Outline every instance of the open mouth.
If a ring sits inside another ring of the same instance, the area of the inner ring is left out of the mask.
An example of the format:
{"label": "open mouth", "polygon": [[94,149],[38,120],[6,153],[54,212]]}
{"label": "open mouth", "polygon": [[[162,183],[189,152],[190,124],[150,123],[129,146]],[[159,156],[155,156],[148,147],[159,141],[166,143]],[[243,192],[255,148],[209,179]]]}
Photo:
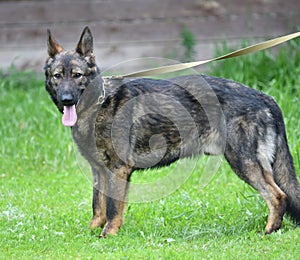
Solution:
{"label": "open mouth", "polygon": [[70,127],[74,126],[77,120],[77,116],[75,104],[74,105],[68,106],[64,106],[64,109],[62,118],[62,122],[64,126]]}

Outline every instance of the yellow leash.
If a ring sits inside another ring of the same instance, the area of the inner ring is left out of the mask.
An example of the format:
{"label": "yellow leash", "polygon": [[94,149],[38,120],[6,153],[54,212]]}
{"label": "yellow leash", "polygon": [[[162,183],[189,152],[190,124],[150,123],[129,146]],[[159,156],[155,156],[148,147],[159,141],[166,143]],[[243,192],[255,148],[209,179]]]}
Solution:
{"label": "yellow leash", "polygon": [[256,44],[235,51],[212,59],[205,60],[193,62],[183,63],[165,66],[140,71],[122,75],[116,76],[112,76],[112,78],[119,78],[142,77],[158,75],[178,71],[185,69],[192,68],[204,64],[214,61],[224,59],[231,58],[256,52],[262,50],[270,48],[300,36],[300,31],[295,33],[294,33],[283,36],[273,39]]}

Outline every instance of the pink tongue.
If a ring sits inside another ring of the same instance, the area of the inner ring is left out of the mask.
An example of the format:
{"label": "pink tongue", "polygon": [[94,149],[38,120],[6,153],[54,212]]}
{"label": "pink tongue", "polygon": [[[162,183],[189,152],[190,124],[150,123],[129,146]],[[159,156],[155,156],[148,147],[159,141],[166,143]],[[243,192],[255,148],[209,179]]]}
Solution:
{"label": "pink tongue", "polygon": [[74,126],[77,120],[77,116],[76,112],[75,105],[71,105],[73,106],[64,106],[64,111],[62,119],[62,122],[64,126],[68,126],[69,127]]}

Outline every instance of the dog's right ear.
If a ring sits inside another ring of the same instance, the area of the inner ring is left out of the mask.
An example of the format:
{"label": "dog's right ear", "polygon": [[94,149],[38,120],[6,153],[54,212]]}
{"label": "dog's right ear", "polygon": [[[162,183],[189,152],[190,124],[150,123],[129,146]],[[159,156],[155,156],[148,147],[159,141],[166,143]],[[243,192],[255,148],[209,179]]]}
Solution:
{"label": "dog's right ear", "polygon": [[48,55],[53,58],[54,56],[62,51],[63,51],[63,49],[55,40],[52,36],[50,31],[48,28],[47,33],[47,39],[48,51]]}

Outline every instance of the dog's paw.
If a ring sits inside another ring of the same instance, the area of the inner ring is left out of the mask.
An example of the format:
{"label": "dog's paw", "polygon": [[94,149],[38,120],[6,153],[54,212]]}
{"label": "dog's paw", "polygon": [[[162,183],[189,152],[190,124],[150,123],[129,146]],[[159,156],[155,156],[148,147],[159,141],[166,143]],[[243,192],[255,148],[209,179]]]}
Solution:
{"label": "dog's paw", "polygon": [[96,217],[92,219],[90,223],[90,228],[92,229],[99,228],[103,228],[106,222],[106,219],[104,219],[97,217],[96,219]]}
{"label": "dog's paw", "polygon": [[99,237],[100,238],[105,238],[109,235],[111,235],[116,236],[118,231],[119,231],[120,227],[120,225],[117,225],[114,223],[113,222],[111,223],[108,222],[103,229]]}

